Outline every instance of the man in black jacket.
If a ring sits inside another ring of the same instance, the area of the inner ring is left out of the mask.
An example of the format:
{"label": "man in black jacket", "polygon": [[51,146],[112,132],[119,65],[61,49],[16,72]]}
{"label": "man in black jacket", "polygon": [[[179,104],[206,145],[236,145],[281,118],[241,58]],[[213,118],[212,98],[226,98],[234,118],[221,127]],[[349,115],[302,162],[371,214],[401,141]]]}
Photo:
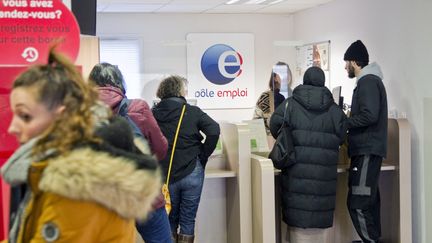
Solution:
{"label": "man in black jacket", "polygon": [[381,165],[383,159],[386,155],[387,147],[387,104],[386,91],[382,80],[383,76],[379,66],[375,63],[369,64],[369,56],[366,48],[360,40],[355,41],[357,42],[352,43],[345,53],[344,58],[346,62],[345,69],[347,70],[349,78],[357,78],[356,88],[353,93],[350,116],[347,120],[348,134],[348,152],[351,159],[351,163],[349,171],[349,189],[347,205],[353,223],[357,232],[364,242],[378,242],[381,234],[380,215],[380,197],[378,185]]}

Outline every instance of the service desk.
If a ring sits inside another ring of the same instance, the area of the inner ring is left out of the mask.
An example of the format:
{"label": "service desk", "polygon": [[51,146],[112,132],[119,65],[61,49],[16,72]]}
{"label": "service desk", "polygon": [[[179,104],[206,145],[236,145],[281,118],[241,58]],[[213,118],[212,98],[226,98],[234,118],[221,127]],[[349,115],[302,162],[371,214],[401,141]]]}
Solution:
{"label": "service desk", "polygon": [[[386,243],[412,243],[411,186],[411,150],[410,125],[406,119],[389,119],[388,128],[388,154],[382,165],[380,179],[381,207],[382,241]],[[271,162],[267,157],[267,153],[256,153],[251,156],[252,172],[253,215],[254,243],[275,242],[285,242],[286,226],[281,222],[278,192],[278,177],[279,171],[274,169]],[[349,162],[343,159],[338,167],[338,177],[336,207],[333,227],[327,230],[327,243],[344,243],[360,239],[355,231],[346,207],[346,202],[348,190],[347,186]],[[340,158],[348,157],[342,154]]]}

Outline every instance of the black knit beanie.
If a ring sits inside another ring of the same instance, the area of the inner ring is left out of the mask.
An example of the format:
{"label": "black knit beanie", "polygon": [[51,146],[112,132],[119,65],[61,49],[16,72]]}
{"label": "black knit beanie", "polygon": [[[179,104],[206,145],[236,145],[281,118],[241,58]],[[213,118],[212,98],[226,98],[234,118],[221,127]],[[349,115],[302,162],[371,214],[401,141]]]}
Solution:
{"label": "black knit beanie", "polygon": [[368,52],[364,44],[359,40],[358,40],[351,44],[347,50],[344,55],[344,60],[347,61],[360,61],[368,63],[369,61],[369,57]]}

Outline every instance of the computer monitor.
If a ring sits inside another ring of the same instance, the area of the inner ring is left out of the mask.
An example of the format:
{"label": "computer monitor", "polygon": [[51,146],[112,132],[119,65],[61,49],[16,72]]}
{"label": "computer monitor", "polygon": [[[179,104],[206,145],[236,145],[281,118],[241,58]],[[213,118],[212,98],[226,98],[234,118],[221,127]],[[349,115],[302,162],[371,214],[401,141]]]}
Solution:
{"label": "computer monitor", "polygon": [[342,87],[340,86],[338,86],[332,89],[332,94],[334,101],[339,107],[343,108],[343,97],[341,95],[341,89]]}

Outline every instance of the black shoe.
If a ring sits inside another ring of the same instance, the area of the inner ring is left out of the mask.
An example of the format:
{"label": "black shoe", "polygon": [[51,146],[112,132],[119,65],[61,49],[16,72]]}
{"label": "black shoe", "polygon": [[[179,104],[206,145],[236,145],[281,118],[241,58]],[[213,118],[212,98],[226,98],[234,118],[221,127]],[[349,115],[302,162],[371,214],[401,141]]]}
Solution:
{"label": "black shoe", "polygon": [[[350,242],[352,243],[363,243],[363,241],[359,240],[355,240],[355,241]],[[381,243],[381,241],[376,241],[376,243]]]}

